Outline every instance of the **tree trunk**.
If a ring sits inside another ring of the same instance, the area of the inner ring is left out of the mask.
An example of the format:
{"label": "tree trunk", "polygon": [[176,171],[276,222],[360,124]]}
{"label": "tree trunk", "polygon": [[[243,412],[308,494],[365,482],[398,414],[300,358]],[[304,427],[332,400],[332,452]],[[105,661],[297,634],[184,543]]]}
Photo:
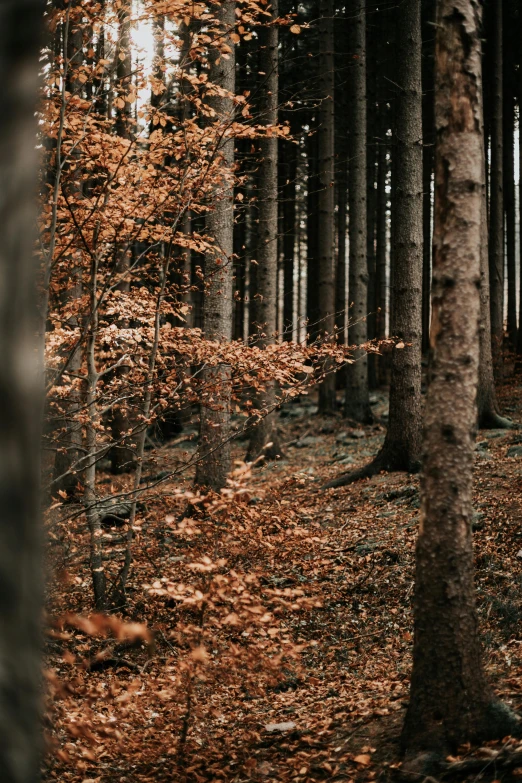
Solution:
{"label": "tree trunk", "polygon": [[[367,142],[366,83],[366,0],[353,0],[348,6],[351,24],[350,53],[354,59],[350,69],[350,123],[347,129],[349,142],[349,311],[349,343],[354,346],[360,346],[367,342],[367,319],[368,308],[367,293],[368,281],[367,258],[367,165],[366,146]],[[347,366],[344,412],[347,417],[361,423],[369,423],[373,419],[369,401],[367,355],[363,348],[355,347],[353,354],[354,362]]]}
{"label": "tree trunk", "polygon": [[283,260],[283,339],[290,341],[294,339],[294,258],[296,231],[296,194],[297,160],[298,147],[294,144],[290,144],[283,139],[279,144],[280,149],[284,152],[284,156],[287,161],[283,166],[284,179],[282,187],[283,208],[283,238],[282,242]]}
{"label": "tree trunk", "polygon": [[0,779],[5,783],[34,783],[38,782],[42,748],[40,719],[41,707],[41,647],[40,628],[42,617],[43,590],[40,516],[39,512],[40,434],[42,400],[41,387],[42,369],[34,363],[43,346],[36,345],[38,328],[33,232],[36,221],[34,206],[37,188],[36,131],[37,76],[40,68],[39,58],[46,6],[41,0],[19,0],[0,4],[0,83],[2,87],[2,119],[0,123],[0,166],[2,185],[0,200],[0,219],[3,230],[0,251],[0,353],[2,357],[0,423],[2,458],[0,470],[0,580],[2,588],[0,615]]}
{"label": "tree trunk", "polygon": [[491,60],[493,71],[491,141],[490,227],[489,238],[489,271],[492,345],[495,374],[500,374],[502,362],[504,273],[504,217],[503,194],[503,69],[502,60],[502,0],[497,0],[494,4],[493,34]]}
{"label": "tree trunk", "polygon": [[[131,2],[125,0],[118,11],[119,32],[118,36],[116,73],[117,77],[116,95],[117,95],[115,127],[117,135],[130,141],[133,131],[132,104],[126,99],[132,87],[131,12]],[[110,449],[111,469],[113,474],[125,473],[135,469],[136,465],[135,444],[130,442],[126,434],[136,424],[129,419],[130,399],[126,403],[118,404],[113,408],[111,430],[115,445]],[[114,275],[117,282],[115,288],[120,291],[128,293],[130,289],[130,281],[128,275],[130,264],[131,247],[128,241],[115,247],[115,256]],[[117,376],[121,378],[123,387],[131,367],[124,364],[116,369]],[[129,323],[120,316],[120,324],[125,326]]]}
{"label": "tree trunk", "polygon": [[417,471],[420,465],[421,428],[422,244],[422,119],[420,6],[417,0],[404,0],[398,7],[397,42],[398,83],[402,86],[397,96],[396,123],[396,167],[395,196],[396,200],[394,237],[395,245],[395,266],[393,278],[393,296],[394,304],[390,332],[401,340],[392,352],[389,420],[387,434],[382,449],[369,465],[330,482],[327,486],[341,486],[361,477],[375,474],[383,470]]}
{"label": "tree trunk", "polygon": [[[233,187],[225,182],[220,188],[219,199],[206,219],[206,232],[215,242],[215,252],[207,254],[205,261],[205,274],[208,284],[204,305],[203,328],[206,338],[219,341],[232,339],[233,287]],[[215,368],[207,368],[202,375],[204,385],[208,390],[209,398],[202,400],[200,420],[199,459],[196,471],[196,484],[218,491],[225,486],[230,467],[230,368],[225,365],[219,365]],[[227,58],[223,57],[218,49],[211,50],[209,81],[228,92],[223,96],[214,96],[209,100],[220,122],[230,122],[234,108],[232,98],[228,96],[235,91],[235,54],[234,45],[229,35],[235,24],[235,5],[233,0],[226,0],[216,10],[216,16],[224,32],[224,40],[231,50]],[[229,173],[234,163],[234,140],[225,138],[220,143],[219,152],[222,160],[224,176]]]}
{"label": "tree trunk", "polygon": [[[522,177],[520,174],[522,171],[522,138],[521,134],[522,126],[522,67],[519,67],[519,125],[519,188],[518,192],[519,198],[519,301],[517,350],[517,354],[522,355]],[[522,14],[519,14],[519,31],[518,29],[519,40],[522,40]]]}
{"label": "tree trunk", "polygon": [[[376,335],[377,339],[383,339],[386,334],[387,294],[387,207],[388,197],[386,189],[387,184],[388,166],[387,155],[388,149],[386,141],[388,128],[388,115],[386,99],[381,97],[379,104],[379,111],[381,119],[378,158],[377,187],[377,217],[376,240],[376,306],[377,310],[376,325]],[[378,381],[381,386],[385,381],[387,373],[385,356],[378,356]]]}
{"label": "tree trunk", "polygon": [[[320,332],[323,339],[331,341],[334,339],[335,324],[335,229],[334,146],[334,0],[320,0],[319,39],[319,56],[318,60],[319,76],[318,143],[319,192],[318,197],[319,232],[319,307]],[[327,363],[325,368],[328,373],[319,388],[319,414],[331,414],[336,412],[336,380],[332,365]]]}
{"label": "tree trunk", "polygon": [[[367,68],[367,211],[367,258],[368,278],[367,307],[368,311],[367,332],[368,341],[376,338],[376,291],[377,287],[376,278],[376,240],[377,218],[377,202],[376,179],[378,120],[376,104],[377,49],[375,28],[367,25],[366,34]],[[377,356],[371,352],[368,356],[368,382],[370,390],[377,388]]]}
{"label": "tree trunk", "polygon": [[415,636],[410,700],[401,739],[408,755],[419,754],[406,769],[424,774],[434,752],[442,758],[462,743],[507,735],[514,727],[513,716],[494,697],[482,669],[474,590],[471,530],[472,502],[473,431],[475,426],[479,347],[478,343],[481,219],[484,179],[482,126],[480,107],[480,6],[467,0],[438,0],[436,55],[436,133],[435,214],[431,345],[433,353],[433,371],[426,404],[421,518],[416,554],[416,585],[414,603]]}
{"label": "tree trunk", "polygon": [[[56,443],[58,448],[55,459],[52,488],[53,493],[66,492],[69,499],[74,499],[77,493],[78,483],[78,467],[83,454],[82,449],[82,427],[78,419],[83,406],[83,401],[78,378],[82,362],[82,346],[78,340],[64,360],[64,376],[70,385],[68,397],[59,406],[63,414],[63,430]],[[65,21],[63,39],[64,49],[63,54],[66,65],[66,85],[69,92],[78,99],[82,97],[83,85],[78,78],[79,70],[83,63],[83,16],[80,3],[76,2],[70,9]],[[72,302],[82,297],[82,250],[74,247],[71,260],[70,283],[63,296],[64,300]],[[62,177],[62,187],[66,188],[68,197],[73,208],[83,195],[82,173],[79,167],[79,150],[75,149],[70,155],[70,163],[75,164],[75,170],[65,183]],[[76,328],[80,326],[78,316],[72,316],[68,321],[69,327]]]}
{"label": "tree trunk", "polygon": [[[506,231],[505,235],[507,266],[507,333],[510,347],[516,346],[517,338],[517,306],[516,283],[515,236],[515,182],[514,159],[515,103],[514,98],[512,72],[513,66],[512,60],[509,56],[505,56],[503,82],[504,86],[503,113],[503,162],[505,226]],[[509,20],[506,20],[505,31],[507,31]],[[504,50],[509,51],[505,43]],[[505,10],[509,8],[506,3]]]}
{"label": "tree trunk", "polygon": [[433,80],[434,70],[434,40],[435,0],[427,0],[422,4],[423,22],[423,48],[422,71],[423,107],[423,273],[422,300],[422,353],[427,356],[429,349],[430,308],[431,278],[432,226],[432,201],[431,188],[434,154],[434,86]]}
{"label": "tree trunk", "polygon": [[319,189],[318,174],[318,140],[316,131],[314,127],[307,137],[307,192],[306,207],[307,211],[306,222],[307,252],[306,316],[308,321],[307,330],[309,337],[309,342],[313,342],[317,339],[319,328],[319,255],[318,230],[318,193]]}
{"label": "tree trunk", "polygon": [[[481,213],[480,272],[481,277],[480,296],[479,353],[479,363],[477,397],[477,416],[478,426],[485,429],[510,428],[514,425],[510,419],[505,418],[500,415],[496,396],[492,354],[489,261],[490,257],[488,246],[488,220],[487,187],[485,181],[482,198]],[[485,135],[484,106],[484,79],[481,84],[479,109],[481,113],[481,125]],[[486,154],[487,144],[483,143],[482,156],[482,164],[484,168],[484,180],[487,168],[487,159]]]}
{"label": "tree trunk", "polygon": [[[269,136],[261,139],[259,146],[260,156],[258,175],[258,207],[259,211],[256,319],[261,332],[257,343],[262,349],[274,342],[277,326],[278,234],[278,141],[276,136]],[[259,68],[264,81],[260,89],[259,110],[259,122],[267,127],[274,127],[278,120],[278,25],[269,23],[259,29]],[[267,383],[266,388],[255,393],[256,421],[252,426],[246,460],[251,462],[262,456],[266,459],[273,459],[280,455],[275,415],[276,391],[274,383]],[[278,0],[271,0],[272,21],[278,18]]]}

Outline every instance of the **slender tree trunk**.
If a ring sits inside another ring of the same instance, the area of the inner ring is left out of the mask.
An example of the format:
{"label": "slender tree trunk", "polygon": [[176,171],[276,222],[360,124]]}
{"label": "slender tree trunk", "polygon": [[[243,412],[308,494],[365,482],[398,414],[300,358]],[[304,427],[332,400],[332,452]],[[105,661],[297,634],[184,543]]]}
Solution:
{"label": "slender tree trunk", "polygon": [[517,338],[517,314],[515,240],[515,182],[514,159],[514,140],[515,106],[511,73],[513,65],[510,57],[506,56],[504,60],[505,69],[504,73],[503,150],[504,159],[503,163],[505,226],[505,237],[507,264],[507,333],[510,347],[516,346]]}
{"label": "slender tree trunk", "polygon": [[[68,398],[60,405],[64,421],[63,434],[58,438],[54,469],[53,492],[66,492],[70,500],[77,494],[78,480],[77,468],[82,456],[82,427],[78,418],[83,405],[83,401],[78,378],[82,362],[82,347],[79,340],[64,359],[65,365],[64,377],[71,384]],[[83,17],[80,3],[76,2],[70,9],[67,15],[63,30],[64,57],[66,72],[66,87],[69,93],[76,98],[82,98],[83,85],[78,77],[83,61]],[[70,302],[78,301],[82,295],[82,250],[74,248],[71,260],[70,284],[64,294],[64,299]],[[63,186],[67,191],[68,198],[73,207],[82,198],[83,190],[82,174],[79,165],[79,150],[75,149],[70,155],[70,163],[76,164],[74,175],[65,182],[62,177]],[[69,319],[69,326],[76,328],[80,327],[79,318],[75,315]],[[56,160],[57,167],[60,161]]]}
{"label": "slender tree trunk", "polygon": [[[350,123],[347,129],[349,142],[349,311],[349,343],[354,346],[360,346],[367,342],[368,284],[367,253],[367,163],[366,146],[367,142],[366,83],[366,0],[353,0],[348,5],[351,23],[351,54],[354,59],[350,71]],[[354,362],[347,366],[344,413],[347,417],[361,423],[369,423],[373,419],[369,401],[367,355],[363,348],[355,347],[354,352]]]}
{"label": "slender tree trunk", "polygon": [[[262,333],[257,342],[259,346],[265,348],[274,342],[277,328],[278,232],[278,141],[276,136],[269,136],[260,140],[260,158],[258,179],[259,229],[258,227],[256,319]],[[259,103],[259,121],[267,127],[274,127],[278,120],[278,25],[270,24],[259,29],[259,71],[264,74]],[[275,415],[276,389],[274,383],[268,383],[265,389],[255,394],[255,406],[260,417],[252,426],[246,460],[253,461],[262,455],[266,459],[272,459],[280,455]],[[271,0],[272,21],[278,18],[278,0]]]}
{"label": "slender tree trunk", "polygon": [[[368,311],[367,332],[368,341],[376,338],[376,291],[377,287],[376,276],[377,271],[376,260],[377,199],[376,180],[378,120],[376,105],[377,54],[376,33],[375,27],[367,25],[366,34],[367,66],[367,257],[368,279],[367,307]],[[371,352],[368,356],[368,381],[370,390],[377,388],[377,356]]]}
{"label": "slender tree trunk", "polygon": [[[205,274],[208,284],[204,305],[203,327],[206,338],[219,341],[232,339],[233,287],[233,186],[224,183],[213,211],[209,213],[206,223],[207,234],[214,239],[216,250],[205,257]],[[201,376],[213,399],[202,400],[200,420],[200,456],[196,472],[196,484],[218,491],[225,486],[230,467],[230,368],[225,365],[220,365],[215,368],[207,368]],[[215,96],[208,100],[221,122],[229,122],[233,113],[232,95],[235,88],[235,52],[233,43],[229,35],[235,24],[235,5],[233,0],[226,0],[216,9],[216,16],[224,31],[224,40],[232,50],[226,59],[216,50],[211,51],[209,81],[227,92],[225,96]],[[225,174],[232,169],[234,161],[234,141],[225,137],[221,142],[219,150]]]}
{"label": "slender tree trunk", "polygon": [[[481,215],[480,272],[481,279],[480,294],[479,353],[479,361],[477,399],[477,414],[478,426],[485,429],[510,428],[514,425],[511,420],[500,415],[498,404],[496,396],[492,353],[489,266],[490,255],[489,251],[487,187],[485,182],[482,196]],[[484,82],[483,77],[481,83],[479,110],[481,114],[481,126],[485,134],[484,107]],[[483,143],[482,160],[485,178],[487,167],[487,144]]]}
{"label": "slender tree trunk", "polygon": [[[519,198],[519,298],[517,354],[522,355],[522,176],[520,172],[522,172],[522,86],[522,67],[519,67],[519,123],[518,127],[519,131],[519,140],[518,147],[519,151],[519,188],[518,192]],[[518,41],[522,40],[522,14],[519,14],[519,20]]]}
{"label": "slender tree trunk", "polygon": [[385,130],[379,141],[377,187],[377,218],[376,241],[376,305],[377,309],[376,326],[376,336],[379,340],[386,336],[386,295],[387,277],[386,273],[387,259],[387,198],[386,187],[388,166],[387,165],[387,151]]}
{"label": "slender tree trunk", "polygon": [[346,259],[347,207],[347,164],[346,157],[341,157],[337,182],[338,187],[337,202],[337,252],[335,306],[338,341],[341,345],[345,345],[347,341],[346,287],[347,271]]}
{"label": "slender tree trunk", "polygon": [[319,253],[318,230],[318,195],[319,191],[318,170],[318,144],[317,133],[313,132],[307,136],[307,192],[306,207],[307,211],[306,224],[307,252],[306,316],[308,323],[307,331],[309,336],[309,342],[314,342],[318,336],[319,326]]}
{"label": "slender tree trunk", "polygon": [[398,83],[402,86],[397,98],[396,121],[396,156],[395,265],[393,280],[394,306],[391,323],[391,333],[401,340],[392,352],[389,420],[387,434],[382,449],[368,466],[333,480],[326,486],[341,486],[361,477],[372,475],[382,470],[400,470],[415,471],[420,467],[421,429],[422,242],[422,121],[420,5],[417,0],[403,0],[398,8],[397,43]]}
{"label": "slender tree trunk", "polygon": [[[335,322],[335,216],[334,162],[334,0],[320,0],[319,39],[319,72],[318,149],[319,185],[318,204],[319,226],[319,305],[320,331],[324,340],[334,340]],[[336,410],[336,381],[333,366],[326,364],[327,375],[319,386],[319,414],[333,414]]]}
{"label": "slender tree trunk", "polygon": [[489,264],[491,323],[493,362],[496,375],[501,373],[502,356],[504,280],[504,216],[503,193],[503,85],[502,40],[503,0],[495,0],[494,7],[493,34],[491,60],[493,70],[491,145],[491,162]]}
{"label": "slender tree trunk", "polygon": [[435,0],[426,0],[422,5],[424,34],[422,67],[423,111],[423,273],[422,296],[422,353],[427,356],[429,349],[430,307],[431,279],[432,221],[432,203],[431,186],[433,170],[434,152],[434,51],[434,40]]}
{"label": "slender tree trunk", "polygon": [[[132,87],[131,12],[131,0],[124,0],[118,12],[119,31],[118,36],[116,77],[116,110],[115,129],[120,138],[131,140],[133,129],[132,105],[127,99]],[[131,391],[127,388],[127,401],[114,407],[112,415],[111,431],[115,444],[110,451],[112,473],[119,474],[134,470],[136,466],[136,456],[135,445],[124,435],[134,427],[129,415]],[[117,281],[116,289],[127,294],[130,289],[129,271],[130,267],[131,245],[126,241],[115,247],[115,257],[114,274]],[[122,388],[125,383],[125,377],[129,375],[130,367],[124,364],[115,371],[122,380]],[[124,326],[128,325],[128,321],[120,315],[120,323]]]}
{"label": "slender tree trunk", "polygon": [[421,491],[421,518],[416,555],[416,585],[414,603],[415,633],[410,701],[402,734],[402,744],[413,759],[406,770],[425,774],[434,752],[443,758],[462,743],[509,735],[516,724],[511,714],[495,698],[482,669],[474,590],[471,528],[472,500],[473,433],[475,425],[479,349],[478,332],[480,305],[479,293],[482,204],[484,186],[483,143],[480,104],[480,5],[466,0],[438,0],[436,55],[436,134],[435,215],[431,342],[433,354],[433,370],[425,412],[424,467]]}
{"label": "slender tree trunk", "polygon": [[283,238],[282,242],[283,270],[283,339],[290,341],[294,338],[294,258],[296,234],[296,188],[298,147],[283,140],[279,142],[280,151],[284,150],[284,156],[288,162],[283,165],[284,179],[282,187],[283,209]]}
{"label": "slender tree trunk", "polygon": [[42,370],[34,361],[43,349],[36,343],[38,328],[33,233],[36,220],[34,207],[37,181],[35,148],[36,128],[37,79],[46,3],[39,0],[18,0],[0,5],[0,83],[2,87],[2,118],[0,122],[0,167],[2,186],[0,198],[0,219],[2,227],[0,255],[0,354],[2,358],[0,422],[2,457],[0,471],[0,580],[2,588],[0,611],[0,779],[5,783],[34,783],[38,782],[42,748],[41,731],[41,644],[40,631],[43,603],[41,528],[39,509],[39,460],[42,399],[41,386]]}

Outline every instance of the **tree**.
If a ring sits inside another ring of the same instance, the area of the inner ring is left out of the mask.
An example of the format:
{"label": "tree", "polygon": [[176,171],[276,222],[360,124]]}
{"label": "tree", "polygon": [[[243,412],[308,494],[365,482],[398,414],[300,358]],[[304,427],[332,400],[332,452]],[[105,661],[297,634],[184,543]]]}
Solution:
{"label": "tree", "polygon": [[35,117],[39,52],[45,7],[43,0],[17,0],[0,5],[0,78],[3,111],[0,123],[0,168],[2,179],[0,214],[3,232],[0,254],[0,354],[2,358],[0,389],[0,437],[3,457],[0,469],[1,514],[0,519],[0,580],[2,588],[0,650],[0,778],[7,783],[34,783],[38,780],[41,745],[40,732],[41,652],[40,629],[43,596],[39,507],[41,371],[35,364],[37,327],[33,238],[35,222],[33,205],[36,194]]}
{"label": "tree", "polygon": [[[216,190],[216,202],[206,221],[206,233],[214,240],[214,250],[207,253],[205,260],[205,272],[208,283],[204,305],[203,328],[207,338],[218,341],[230,340],[232,335],[233,291],[233,186],[229,179],[234,160],[234,140],[223,135],[218,153],[221,157],[223,173],[221,185]],[[203,381],[208,388],[207,399],[203,401],[200,418],[200,457],[196,472],[196,484],[218,490],[225,486],[230,467],[230,370],[226,365],[221,364],[214,368],[207,368],[203,374]],[[222,45],[211,50],[209,81],[221,89],[218,94],[209,97],[208,102],[220,122],[225,126],[233,120],[233,97],[235,85],[235,50],[230,34],[235,24],[234,0],[226,0],[216,10],[216,19],[223,32]]]}
{"label": "tree", "polygon": [[[367,135],[366,84],[366,0],[353,0],[347,6],[351,20],[350,41],[350,53],[353,58],[353,63],[347,77],[350,84],[349,106],[348,113],[350,120],[347,130],[349,146],[349,175],[348,179],[349,201],[349,344],[359,347],[367,341],[368,279],[367,258],[367,157],[366,153]],[[357,347],[354,352],[354,363],[347,367],[344,411],[346,416],[358,422],[367,423],[373,419],[369,401],[367,355],[363,349]]]}
{"label": "tree", "polygon": [[[318,60],[319,80],[318,134],[318,178],[319,182],[318,205],[319,227],[319,306],[320,332],[327,339],[332,340],[334,335],[335,321],[335,222],[334,218],[335,206],[334,172],[334,0],[320,0],[319,37],[319,56]],[[331,367],[326,366],[328,373],[319,388],[319,413],[330,414],[336,412],[336,379]]]}
{"label": "tree", "polygon": [[472,507],[471,502],[473,451],[479,354],[480,274],[480,246],[484,180],[482,123],[480,105],[481,74],[480,29],[481,6],[472,0],[438,0],[436,42],[436,132],[435,211],[431,341],[433,354],[432,376],[426,406],[424,429],[424,466],[421,489],[421,518],[416,553],[416,582],[414,602],[415,635],[410,699],[401,740],[408,754],[416,758],[409,770],[424,771],[431,751],[444,756],[462,743],[509,735],[516,723],[513,715],[494,696],[482,669],[474,591],[471,527]]}
{"label": "tree", "polygon": [[[511,420],[500,415],[496,392],[493,365],[493,349],[491,325],[490,288],[490,261],[488,227],[488,210],[486,181],[482,193],[481,218],[480,269],[481,280],[480,291],[479,359],[477,402],[477,418],[478,426],[485,429],[504,428],[510,428],[514,425]],[[486,136],[484,126],[484,75],[481,70],[480,108],[481,122],[484,137]],[[484,180],[487,169],[486,151],[487,147],[487,140],[483,143],[482,162],[484,169]]]}
{"label": "tree", "polygon": [[397,96],[396,119],[396,150],[395,205],[393,297],[393,307],[390,332],[400,339],[392,354],[389,420],[387,434],[382,448],[373,461],[366,466],[331,481],[326,486],[342,486],[358,478],[374,475],[382,470],[417,470],[420,463],[421,437],[421,373],[423,224],[422,145],[421,33],[420,4],[415,0],[404,0],[398,8],[397,37],[398,82],[401,88]]}
{"label": "tree", "polygon": [[[62,433],[57,438],[57,449],[54,466],[53,492],[66,492],[70,499],[74,498],[78,482],[77,470],[82,456],[82,433],[78,417],[83,405],[82,392],[78,385],[78,376],[82,359],[82,347],[81,340],[77,340],[75,345],[63,358],[63,373],[71,382],[71,392],[67,400],[60,403],[58,422],[64,425]],[[83,85],[79,77],[83,62],[83,26],[84,22],[81,5],[78,1],[69,6],[64,24],[57,27],[57,32],[62,28],[62,45],[65,64],[64,71],[64,78],[67,90],[73,100],[81,98],[83,91]],[[57,185],[67,192],[68,199],[74,204],[83,196],[83,186],[81,172],[77,169],[78,151],[74,149],[67,158],[68,168],[75,173],[66,181],[61,177],[60,164],[61,153],[56,156],[53,174]],[[63,292],[64,299],[75,304],[82,296],[81,255],[74,248],[73,271],[68,289]],[[68,319],[73,328],[79,326],[79,317],[75,314]]]}
{"label": "tree", "polygon": [[499,372],[501,365],[501,354],[503,334],[504,266],[504,215],[503,192],[503,52],[502,39],[503,5],[502,0],[498,0],[493,5],[491,55],[490,59],[493,68],[492,81],[491,154],[489,261],[489,272],[492,346],[495,375]]}
{"label": "tree", "polygon": [[[257,283],[257,297],[255,301],[255,319],[262,335],[255,341],[261,347],[265,347],[274,341],[277,325],[278,205],[278,140],[276,135],[268,135],[259,142],[260,159],[258,177],[258,212]],[[271,23],[266,24],[259,30],[259,68],[263,81],[260,91],[259,119],[264,126],[273,130],[278,122],[278,26],[274,23],[278,16],[277,0],[271,0]],[[276,392],[274,382],[255,394],[255,404],[260,417],[252,428],[246,461],[253,461],[262,455],[266,458],[274,458],[280,455],[276,426],[275,407]]]}

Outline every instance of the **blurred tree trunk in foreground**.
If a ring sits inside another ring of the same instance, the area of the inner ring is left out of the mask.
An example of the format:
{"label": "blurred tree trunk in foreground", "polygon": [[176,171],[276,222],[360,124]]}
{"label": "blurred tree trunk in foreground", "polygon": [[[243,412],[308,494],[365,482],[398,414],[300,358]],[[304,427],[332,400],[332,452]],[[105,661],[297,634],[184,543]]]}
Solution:
{"label": "blurred tree trunk in foreground", "polygon": [[4,783],[32,783],[37,781],[40,756],[40,628],[42,597],[39,504],[39,460],[40,400],[36,337],[37,329],[35,286],[36,277],[32,242],[35,219],[33,205],[36,188],[35,111],[37,92],[38,58],[45,4],[42,0],[13,0],[0,4],[0,80],[3,110],[0,125],[0,217],[3,233],[0,249],[0,442],[2,456],[0,468],[0,780]]}

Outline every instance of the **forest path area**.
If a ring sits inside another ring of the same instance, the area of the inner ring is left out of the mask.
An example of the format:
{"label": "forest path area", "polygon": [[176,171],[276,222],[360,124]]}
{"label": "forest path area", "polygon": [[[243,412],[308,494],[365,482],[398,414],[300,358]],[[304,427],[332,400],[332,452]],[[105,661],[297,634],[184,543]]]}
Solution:
{"label": "forest path area", "polygon": [[[324,481],[373,457],[382,441],[385,427],[351,428],[342,418],[314,416],[312,402],[305,399],[284,408],[279,419],[285,458],[234,478],[227,496],[196,499],[188,518],[181,518],[188,501],[178,481],[165,481],[149,491],[135,526],[134,559],[124,620],[147,625],[155,637],[152,645],[97,638],[80,629],[55,628],[49,636],[47,654],[50,711],[49,751],[44,779],[87,783],[187,781],[316,781],[389,779],[398,774],[398,738],[407,700],[411,661],[414,551],[419,515],[419,477],[384,473],[340,489],[318,491]],[[494,683],[502,682],[502,699],[522,710],[522,434],[516,429],[478,432],[475,452],[474,531],[477,594],[486,669]],[[82,610],[89,585],[86,535],[81,517],[70,523],[71,547],[63,527],[55,532],[50,601],[51,618]],[[522,421],[521,378],[511,378],[501,391],[502,408],[518,423]],[[155,470],[173,470],[192,446],[178,440],[162,449]],[[484,750],[484,778],[501,779],[492,762],[495,747]],[[130,479],[101,476],[106,492],[119,493]],[[385,398],[377,393],[373,406],[379,416],[386,410]],[[244,455],[246,441],[234,445],[236,460]]]}

